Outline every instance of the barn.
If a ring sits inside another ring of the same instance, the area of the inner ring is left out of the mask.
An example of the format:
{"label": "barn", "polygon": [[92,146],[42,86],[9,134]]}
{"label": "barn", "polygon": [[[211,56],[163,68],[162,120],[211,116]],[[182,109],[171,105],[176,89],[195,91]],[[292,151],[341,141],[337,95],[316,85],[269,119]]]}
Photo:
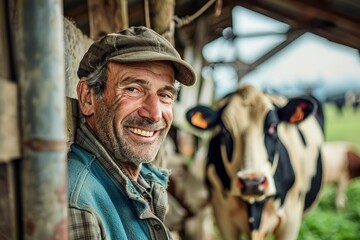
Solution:
{"label": "barn", "polygon": [[[5,0],[0,2],[0,51],[2,58],[0,62],[0,226],[1,239],[67,239],[66,224],[66,165],[64,161],[69,142],[73,139],[74,130],[80,120],[78,114],[74,87],[77,81],[74,66],[92,41],[107,33],[120,30],[129,25],[144,25],[152,28],[170,40],[182,55],[184,59],[194,66],[199,76],[202,68],[209,64],[202,56],[201,49],[206,43],[223,36],[224,30],[232,24],[231,12],[234,6],[241,6],[288,24],[291,28],[285,33],[286,40],[269,51],[250,64],[239,61],[232,63],[243,68],[242,74],[246,75],[258,66],[264,63],[306,32],[311,32],[326,39],[360,50],[360,4],[353,1],[316,1],[312,0],[299,2],[294,0],[282,1],[269,0],[265,1],[201,0],[196,1],[186,0],[153,1],[127,0],[122,1],[110,0],[17,1]],[[192,132],[186,126],[185,111],[192,105],[201,101],[210,103],[213,97],[206,82],[200,79],[194,88],[183,88],[175,107],[175,127]]]}

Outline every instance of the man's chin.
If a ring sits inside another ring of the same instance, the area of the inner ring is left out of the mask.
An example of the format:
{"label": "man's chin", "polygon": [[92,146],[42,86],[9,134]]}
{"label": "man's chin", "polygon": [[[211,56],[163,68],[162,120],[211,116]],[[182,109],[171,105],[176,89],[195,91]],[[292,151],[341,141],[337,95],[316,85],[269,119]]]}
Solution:
{"label": "man's chin", "polygon": [[132,154],[132,157],[127,156],[127,162],[129,162],[131,164],[138,166],[142,164],[143,163],[149,163],[155,160],[156,155],[152,154],[143,155],[139,155],[138,153],[136,154]]}
{"label": "man's chin", "polygon": [[122,161],[124,161],[134,165],[139,165],[143,163],[149,163],[153,161],[154,161],[160,148],[159,144],[146,144],[142,145],[127,145],[127,147],[119,148],[117,152],[117,153]]}

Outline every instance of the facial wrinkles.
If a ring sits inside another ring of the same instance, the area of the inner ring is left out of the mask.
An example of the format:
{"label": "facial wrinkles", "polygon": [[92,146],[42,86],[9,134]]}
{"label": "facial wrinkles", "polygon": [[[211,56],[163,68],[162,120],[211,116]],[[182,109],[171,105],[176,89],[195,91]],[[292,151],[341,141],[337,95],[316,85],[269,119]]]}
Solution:
{"label": "facial wrinkles", "polygon": [[113,119],[114,121],[114,116],[113,112],[109,110],[109,109],[104,102],[102,98],[98,98],[98,101],[97,110],[95,113],[96,117],[95,126],[94,130],[99,139],[102,143],[104,147],[108,150],[108,152],[116,158],[118,158],[118,153],[119,141],[118,143],[117,138],[115,135],[116,131],[115,130],[116,128]]}
{"label": "facial wrinkles", "polygon": [[[138,108],[136,104],[139,104],[139,107],[142,107],[141,102],[145,101],[145,97],[141,96],[136,99],[132,97],[127,95],[126,91],[120,88],[121,94],[117,94],[115,101],[110,107],[115,110],[120,107],[120,102],[123,101],[122,106],[129,105],[130,103],[134,107],[131,113],[125,117],[122,121],[122,126],[127,128],[133,133],[146,136],[147,135],[149,136],[153,134],[152,132],[164,129],[167,129],[168,124],[163,117],[158,122],[154,122],[152,119],[139,116],[140,115],[136,114]],[[149,84],[148,81],[135,79],[131,78],[123,81],[136,82],[141,82],[145,87],[143,86],[145,92],[150,91],[146,85]],[[127,103],[126,101],[132,101]],[[143,93],[146,94],[148,93]]]}
{"label": "facial wrinkles", "polygon": [[[174,74],[173,70],[168,70],[172,68],[172,66],[170,63],[162,62],[153,62],[151,65],[147,64],[121,64],[109,63],[108,72],[110,76],[115,76],[119,79],[123,79],[122,82],[125,82],[134,79],[138,79],[138,76],[142,76],[141,78],[149,83],[153,82],[157,80],[167,82],[171,88],[175,89],[173,85],[175,80],[174,78]],[[126,69],[130,71],[121,71],[121,69]],[[115,68],[116,65],[120,65],[121,67]],[[116,81],[113,82],[116,84]]]}
{"label": "facial wrinkles", "polygon": [[153,131],[161,130],[166,128],[168,126],[167,125],[164,119],[162,119],[158,122],[154,122],[149,119],[130,115],[123,119],[123,125],[124,127],[133,128],[139,128],[144,130]]}
{"label": "facial wrinkles", "polygon": [[155,141],[147,142],[134,140],[131,138],[128,140],[122,138],[118,135],[118,139],[121,145],[120,154],[122,154],[124,160],[137,164],[144,162],[148,162],[152,161],[155,157],[159,149],[162,142],[164,141],[167,131],[166,125],[164,121],[156,123],[150,122],[145,118],[138,117],[133,114],[128,116],[124,120],[123,126],[127,128],[131,132],[134,134],[138,134],[139,133],[134,133],[135,129],[148,129],[149,131],[154,130],[154,134],[158,134],[154,140]]}
{"label": "facial wrinkles", "polygon": [[[146,152],[145,149],[149,148],[152,143],[145,142],[137,142],[135,146],[133,142],[128,141],[125,135],[118,122],[115,118],[113,112],[104,103],[103,99],[99,99],[99,110],[98,114],[101,115],[96,125],[96,132],[100,140],[103,144],[113,156],[116,161],[127,162],[133,165],[137,166],[144,162],[148,162],[152,161],[155,156],[147,157],[148,155],[143,155],[139,154],[139,150]],[[158,145],[159,146],[154,147],[155,150],[159,148],[161,140]],[[128,122],[133,122],[129,118]]]}
{"label": "facial wrinkles", "polygon": [[[163,117],[160,122],[153,122],[146,118],[143,118],[137,115],[135,110],[130,113],[122,119],[117,113],[120,109],[120,105],[124,107],[128,104],[137,104],[135,100],[127,97],[122,88],[116,85],[119,83],[113,77],[107,86],[108,90],[105,93],[104,98],[98,98],[98,116],[97,133],[100,139],[117,160],[130,163],[136,166],[144,162],[149,162],[154,159],[163,141],[168,130],[168,125]],[[148,131],[154,131],[158,136],[152,141],[138,141],[131,137],[131,133],[145,137],[148,134],[155,134]],[[109,72],[109,76],[115,76],[118,78],[130,78],[116,71]]]}
{"label": "facial wrinkles", "polygon": [[[103,143],[105,147],[107,147],[109,151],[114,153],[114,155],[119,155],[117,151],[119,144],[118,137],[116,136],[118,131],[120,131],[117,122],[117,114],[116,116],[117,109],[120,104],[122,98],[121,95],[116,95],[114,91],[106,90],[103,95],[96,97],[97,103],[96,110],[97,108],[97,118],[96,131],[98,136]],[[114,89],[113,82],[109,80],[107,85],[107,89]]]}
{"label": "facial wrinkles", "polygon": [[118,109],[121,103],[124,100],[124,96],[123,95],[114,93],[113,95],[115,95],[111,98],[111,102],[110,100],[108,104],[110,110],[115,111]]}
{"label": "facial wrinkles", "polygon": [[[157,90],[152,90],[152,82],[156,81],[156,79],[160,79],[165,77],[165,80],[168,76],[165,74],[159,74],[149,71],[144,71],[145,74],[141,78],[133,77],[131,73],[129,74],[124,74],[119,77],[124,78],[122,79],[120,84],[116,79],[112,79],[112,89],[114,89],[111,93],[115,96],[107,96],[112,99],[110,102],[110,109],[116,110],[122,101],[126,101],[128,100],[133,102],[131,104],[137,103],[141,103],[148,94],[158,94],[157,91],[162,91],[162,90],[171,92],[175,97],[177,93],[176,87],[172,84],[167,84],[159,89]],[[127,87],[133,84],[137,84],[142,87],[143,95],[140,95],[135,98],[127,93],[126,90]],[[112,75],[118,76],[114,72]],[[166,80],[163,81],[167,82]],[[171,108],[172,110],[172,105]]]}
{"label": "facial wrinkles", "polygon": [[115,80],[116,72],[112,71],[110,67],[108,74],[109,77],[107,87],[108,91],[104,91],[104,104],[106,100],[106,102],[109,106],[108,108],[111,110],[116,111],[121,102],[124,97],[123,95],[118,93],[117,81]]}

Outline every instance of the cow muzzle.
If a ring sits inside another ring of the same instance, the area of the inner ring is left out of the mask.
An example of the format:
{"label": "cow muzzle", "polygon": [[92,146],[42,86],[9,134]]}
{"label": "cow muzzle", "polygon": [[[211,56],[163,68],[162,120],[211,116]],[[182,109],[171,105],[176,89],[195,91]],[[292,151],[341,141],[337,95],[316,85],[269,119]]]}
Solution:
{"label": "cow muzzle", "polygon": [[254,198],[256,199],[265,197],[268,188],[269,182],[267,178],[264,174],[260,173],[238,172],[237,175],[237,186],[240,191],[241,195],[245,196],[246,197]]}

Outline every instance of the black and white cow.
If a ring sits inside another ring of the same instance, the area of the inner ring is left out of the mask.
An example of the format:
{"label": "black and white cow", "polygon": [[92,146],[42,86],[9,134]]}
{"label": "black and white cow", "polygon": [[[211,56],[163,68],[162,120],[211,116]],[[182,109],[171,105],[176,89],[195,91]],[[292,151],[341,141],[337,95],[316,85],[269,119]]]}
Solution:
{"label": "black and white cow", "polygon": [[319,193],[323,185],[322,163],[320,149],[323,142],[323,130],[324,116],[320,105],[315,99],[307,97],[288,99],[268,95],[251,86],[245,85],[239,87],[236,91],[223,98],[214,108],[199,105],[194,107],[187,112],[187,118],[191,125],[201,130],[212,130],[213,134],[209,142],[208,159],[206,170],[206,178],[211,194],[211,202],[216,222],[223,239],[229,240],[238,239],[241,234],[245,234],[250,239],[264,239],[273,234],[276,239],[293,240],[297,238],[303,214],[316,205],[319,199]]}

